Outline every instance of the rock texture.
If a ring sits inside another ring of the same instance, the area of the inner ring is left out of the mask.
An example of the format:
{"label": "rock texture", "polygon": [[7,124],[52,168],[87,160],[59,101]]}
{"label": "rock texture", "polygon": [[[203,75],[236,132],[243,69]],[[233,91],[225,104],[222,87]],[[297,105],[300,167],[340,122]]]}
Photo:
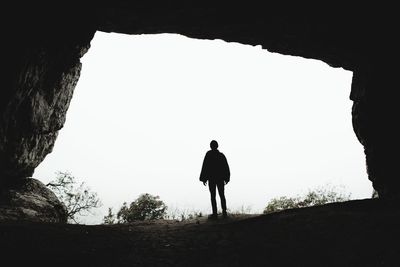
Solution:
{"label": "rock texture", "polygon": [[58,200],[55,194],[42,183],[36,179],[28,178],[26,179],[18,179],[18,182],[13,184],[12,186],[6,187],[0,190],[0,221],[7,221],[24,220],[42,222],[46,222],[67,223],[67,214],[65,206]]}
{"label": "rock texture", "polygon": [[12,181],[31,176],[35,168],[52,150],[58,132],[63,126],[71,97],[80,73],[80,58],[87,50],[95,30],[133,34],[176,33],[195,38],[208,39],[222,39],[226,41],[260,46],[272,52],[321,60],[334,67],[340,67],[353,71],[354,75],[351,95],[354,105],[352,112],[354,129],[358,138],[365,148],[368,176],[381,196],[400,196],[400,184],[395,155],[400,148],[396,123],[398,115],[396,95],[397,91],[396,70],[392,64],[399,61],[397,35],[399,18],[392,7],[386,5],[384,10],[375,4],[372,9],[364,4],[362,11],[345,6],[280,6],[256,6],[247,3],[211,6],[190,4],[143,4],[133,1],[116,0],[106,6],[100,4],[86,5],[74,1],[62,7],[33,5],[8,9],[5,18],[9,25],[3,35],[6,45],[3,65],[7,67],[0,92],[0,181]]}
{"label": "rock texture", "polygon": [[378,192],[380,197],[391,198],[396,198],[400,197],[400,181],[398,173],[398,154],[400,151],[400,127],[398,127],[396,122],[400,113],[397,94],[396,81],[397,77],[396,70],[383,64],[378,68],[374,68],[358,70],[353,73],[353,77],[351,98],[354,102],[352,112],[354,130],[359,140],[363,145],[365,150],[367,171],[369,178],[372,182],[374,187]]}
{"label": "rock texture", "polygon": [[46,155],[51,152],[59,130],[63,127],[67,110],[71,99],[74,88],[78,80],[81,68],[80,58],[89,48],[88,42],[83,44],[70,41],[66,42],[53,42],[49,44],[35,43],[20,50],[13,62],[14,72],[8,79],[13,78],[9,86],[0,91],[1,100],[0,107],[0,180],[30,177],[39,163],[43,161]]}

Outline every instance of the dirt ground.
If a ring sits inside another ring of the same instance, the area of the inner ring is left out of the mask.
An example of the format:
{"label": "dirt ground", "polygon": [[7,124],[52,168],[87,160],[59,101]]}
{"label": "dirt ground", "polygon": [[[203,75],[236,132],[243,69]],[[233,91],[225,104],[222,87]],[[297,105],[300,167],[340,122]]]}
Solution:
{"label": "dirt ground", "polygon": [[400,209],[396,203],[370,199],[331,204],[317,207],[290,210],[267,215],[239,215],[213,221],[203,218],[186,222],[166,221],[139,222],[126,225],[93,225],[51,224],[24,222],[0,222],[0,266],[400,266]]}

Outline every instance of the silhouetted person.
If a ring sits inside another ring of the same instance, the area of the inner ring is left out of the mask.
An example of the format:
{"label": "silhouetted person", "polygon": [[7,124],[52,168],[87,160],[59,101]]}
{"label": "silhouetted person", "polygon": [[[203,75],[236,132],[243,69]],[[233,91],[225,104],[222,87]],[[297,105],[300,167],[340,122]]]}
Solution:
{"label": "silhouetted person", "polygon": [[200,176],[200,181],[206,186],[208,181],[209,188],[211,196],[212,212],[210,218],[215,219],[217,218],[216,188],[218,189],[218,193],[221,201],[221,205],[224,217],[228,216],[227,215],[226,201],[224,193],[224,187],[230,180],[230,171],[228,163],[225,155],[218,150],[218,144],[216,140],[212,140],[210,144],[211,149],[206,154],[204,159]]}

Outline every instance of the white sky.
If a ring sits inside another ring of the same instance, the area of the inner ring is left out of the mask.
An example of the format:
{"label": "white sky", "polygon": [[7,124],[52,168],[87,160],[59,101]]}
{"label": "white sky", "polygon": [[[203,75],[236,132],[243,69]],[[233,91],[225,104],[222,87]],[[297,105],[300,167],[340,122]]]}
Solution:
{"label": "white sky", "polygon": [[99,224],[110,206],[116,212],[124,201],[130,203],[142,193],[158,195],[172,209],[201,211],[209,213],[211,209],[208,188],[198,181],[202,161],[212,139],[217,140],[231,167],[231,182],[226,188],[228,210],[251,208],[252,212],[261,212],[271,198],[284,195],[291,196],[304,193],[309,189],[324,185],[343,186],[353,199],[370,198],[373,189],[367,177],[363,149],[352,130],[350,90],[352,73],[339,68],[332,68],[320,61],[271,53],[258,47],[215,40],[197,40],[174,34],[144,35],[125,35],[97,32],[91,43],[92,47],[82,59],[83,67],[67,116],[66,124],[60,132],[53,151],[36,170],[33,176],[45,183],[53,179],[56,171],[69,171],[99,195],[103,205],[94,215],[83,218],[82,223]]}

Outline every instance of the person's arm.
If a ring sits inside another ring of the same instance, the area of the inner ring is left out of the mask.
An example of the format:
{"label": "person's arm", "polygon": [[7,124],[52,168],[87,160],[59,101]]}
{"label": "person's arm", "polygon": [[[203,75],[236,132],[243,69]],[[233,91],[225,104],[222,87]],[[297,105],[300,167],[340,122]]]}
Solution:
{"label": "person's arm", "polygon": [[225,180],[224,178],[226,185],[229,181],[230,183],[230,170],[229,165],[225,156],[224,154],[223,156],[224,160],[225,174]]}
{"label": "person's arm", "polygon": [[206,185],[208,178],[207,180],[206,168],[207,170],[208,158],[208,153],[207,153],[204,158],[201,171],[199,180],[205,185]]}

